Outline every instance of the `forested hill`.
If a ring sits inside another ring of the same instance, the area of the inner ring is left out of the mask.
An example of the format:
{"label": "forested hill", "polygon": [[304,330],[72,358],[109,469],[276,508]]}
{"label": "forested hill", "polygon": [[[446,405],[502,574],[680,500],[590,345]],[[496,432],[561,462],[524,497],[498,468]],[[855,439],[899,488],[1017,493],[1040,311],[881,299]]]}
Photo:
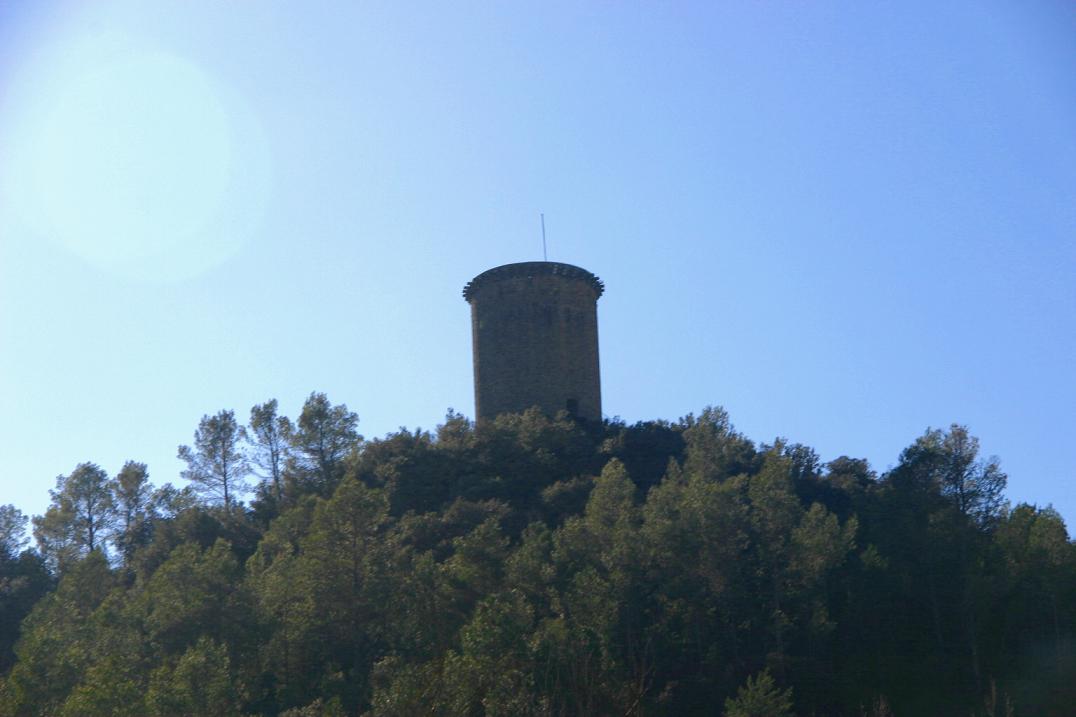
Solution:
{"label": "forested hill", "polygon": [[381,440],[362,440],[354,413],[313,393],[295,422],[278,415],[275,400],[254,408],[245,426],[229,410],[203,418],[190,444],[179,448],[189,488],[151,487],[145,465],[130,461],[114,476],[89,462],[58,478],[49,511],[31,521],[35,547],[29,550],[24,517],[9,505],[0,511],[0,715],[730,715],[901,715],[1071,715],[1076,701],[1076,548],[1055,510],[1004,502],[1005,475],[961,425],[912,437],[894,469],[878,476],[864,460],[842,457],[823,465],[812,448],[783,441],[758,446],[736,431],[720,408],[669,422],[583,424],[530,411],[478,427],[453,412],[434,433],[402,430]]}

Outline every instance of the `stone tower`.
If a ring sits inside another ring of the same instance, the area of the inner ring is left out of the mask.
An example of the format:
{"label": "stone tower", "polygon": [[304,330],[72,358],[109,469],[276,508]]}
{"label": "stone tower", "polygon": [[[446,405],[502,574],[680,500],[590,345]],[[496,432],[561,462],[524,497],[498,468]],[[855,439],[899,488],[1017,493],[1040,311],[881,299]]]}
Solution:
{"label": "stone tower", "polygon": [[577,266],[553,262],[523,262],[496,267],[478,275],[464,287],[463,296],[471,304],[476,418],[481,421],[508,412],[520,412],[536,405],[551,416],[563,409],[580,418],[601,421],[601,405],[597,321],[597,301],[605,287],[597,276]]}

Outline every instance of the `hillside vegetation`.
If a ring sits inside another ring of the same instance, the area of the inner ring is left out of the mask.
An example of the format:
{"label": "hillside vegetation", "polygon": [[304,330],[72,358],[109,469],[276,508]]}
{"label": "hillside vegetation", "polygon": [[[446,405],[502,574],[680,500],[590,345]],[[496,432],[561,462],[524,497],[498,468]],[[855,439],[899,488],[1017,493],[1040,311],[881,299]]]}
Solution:
{"label": "hillside vegetation", "polygon": [[1055,510],[1005,502],[1006,476],[963,426],[927,431],[903,450],[895,467],[878,476],[864,460],[842,457],[824,464],[810,447],[779,440],[758,446],[736,431],[721,408],[669,422],[583,424],[530,411],[478,426],[451,412],[435,432],[401,430],[382,439],[363,440],[355,413],[313,393],[295,422],[278,414],[275,400],[253,408],[245,426],[229,410],[203,418],[190,444],[179,448],[188,487],[151,486],[146,465],[130,461],[113,476],[89,462],[58,478],[47,513],[32,519],[33,549],[27,547],[25,518],[11,506],[0,507],[0,715],[401,715],[872,715],[1070,715],[1076,696],[1076,548]]}

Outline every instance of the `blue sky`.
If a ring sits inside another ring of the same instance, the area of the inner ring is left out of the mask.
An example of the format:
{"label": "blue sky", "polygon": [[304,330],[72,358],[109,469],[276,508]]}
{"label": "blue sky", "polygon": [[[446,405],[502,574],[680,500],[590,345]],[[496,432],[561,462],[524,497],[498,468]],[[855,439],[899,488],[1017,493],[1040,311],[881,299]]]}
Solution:
{"label": "blue sky", "polygon": [[188,443],[201,415],[276,398],[292,417],[313,389],[358,411],[365,436],[438,423],[449,407],[473,413],[468,307],[459,294],[464,283],[487,267],[541,257],[540,211],[546,214],[550,259],[582,265],[606,281],[599,309],[604,410],[626,420],[673,419],[711,404],[725,405],[738,428],[760,443],[781,436],[813,446],[826,461],[843,454],[867,458],[881,472],[926,428],[965,423],[1010,474],[1010,499],[1056,505],[1071,526],[1076,520],[1076,71],[1076,8],[1069,3],[288,3],[102,2],[3,3],[0,13],[0,500],[39,514],[57,475],[92,460],[113,473],[128,459],[146,461],[154,482],[178,481],[177,444]]}

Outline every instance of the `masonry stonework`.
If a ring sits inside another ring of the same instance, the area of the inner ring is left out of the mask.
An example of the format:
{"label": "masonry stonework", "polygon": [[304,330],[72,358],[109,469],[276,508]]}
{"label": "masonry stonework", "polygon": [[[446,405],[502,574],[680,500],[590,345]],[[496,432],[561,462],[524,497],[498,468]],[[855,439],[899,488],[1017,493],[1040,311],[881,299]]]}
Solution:
{"label": "masonry stonework", "polygon": [[524,262],[497,267],[481,273],[465,286],[463,296],[471,304],[476,419],[485,421],[503,413],[520,412],[536,405],[551,416],[564,409],[583,420],[602,420],[597,327],[597,301],[605,287],[595,275],[576,266],[553,262]]}

